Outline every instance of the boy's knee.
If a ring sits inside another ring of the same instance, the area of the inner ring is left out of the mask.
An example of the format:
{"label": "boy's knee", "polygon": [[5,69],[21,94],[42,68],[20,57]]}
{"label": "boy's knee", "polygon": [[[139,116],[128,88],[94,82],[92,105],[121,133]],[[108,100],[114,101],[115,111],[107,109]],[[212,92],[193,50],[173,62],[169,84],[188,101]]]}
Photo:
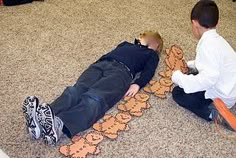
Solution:
{"label": "boy's knee", "polygon": [[97,108],[99,108],[101,104],[101,101],[98,99],[92,96],[88,95],[83,95],[83,100],[87,106],[90,106],[88,107],[94,110]]}
{"label": "boy's knee", "polygon": [[97,99],[92,96],[86,95],[84,95],[82,101],[83,99],[83,104],[85,104],[88,114],[91,114],[91,120],[94,120],[91,122],[93,122],[100,118],[105,114],[106,110],[106,106],[102,101]]}
{"label": "boy's knee", "polygon": [[64,90],[63,95],[66,96],[67,100],[69,96],[70,100],[71,98],[74,103],[76,103],[78,101],[79,97],[79,95],[77,89],[74,87],[70,86],[68,87]]}
{"label": "boy's knee", "polygon": [[174,100],[178,97],[183,93],[183,89],[178,86],[177,86],[173,88],[172,92],[172,96]]}
{"label": "boy's knee", "polygon": [[96,105],[100,104],[99,101],[94,98],[90,96],[85,96],[86,100],[89,105]]}
{"label": "boy's knee", "polygon": [[72,95],[77,93],[77,89],[76,88],[72,86],[68,86],[65,90],[64,93],[70,93],[68,94]]}

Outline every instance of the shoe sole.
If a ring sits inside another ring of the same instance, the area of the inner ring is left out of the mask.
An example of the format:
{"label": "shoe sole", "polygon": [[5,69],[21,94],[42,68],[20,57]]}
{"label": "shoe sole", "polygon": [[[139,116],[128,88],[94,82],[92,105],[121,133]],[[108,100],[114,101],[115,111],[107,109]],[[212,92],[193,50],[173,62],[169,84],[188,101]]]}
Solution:
{"label": "shoe sole", "polygon": [[39,106],[39,110],[38,117],[37,116],[40,125],[42,126],[42,136],[45,144],[50,145],[56,145],[57,140],[58,142],[58,137],[56,133],[54,122],[54,116],[53,112],[50,107],[50,106],[46,104],[43,104]]}
{"label": "shoe sole", "polygon": [[29,96],[24,100],[22,110],[23,110],[23,114],[25,118],[26,122],[27,130],[28,131],[31,138],[32,139],[39,139],[41,135],[41,132],[40,125],[37,120],[36,115],[39,102],[38,98],[34,96]]}
{"label": "shoe sole", "polygon": [[222,100],[218,98],[217,97],[214,101],[214,105],[220,114],[227,122],[234,131],[236,131],[236,118],[230,111]]}

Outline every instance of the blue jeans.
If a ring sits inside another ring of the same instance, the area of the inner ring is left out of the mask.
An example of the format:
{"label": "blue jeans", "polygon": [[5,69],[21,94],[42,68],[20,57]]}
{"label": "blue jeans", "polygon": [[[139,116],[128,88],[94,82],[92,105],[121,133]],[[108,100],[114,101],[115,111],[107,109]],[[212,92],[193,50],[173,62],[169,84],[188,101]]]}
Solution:
{"label": "blue jeans", "polygon": [[59,117],[63,121],[64,125],[63,131],[68,135],[66,136],[72,137],[76,134],[87,129],[92,126],[95,122],[105,115],[106,111],[107,111],[117,103],[124,95],[128,89],[131,83],[132,79],[130,72],[121,64],[117,62],[113,61],[100,61],[93,64],[87,69],[84,71],[77,81],[74,86],[68,87],[65,89],[61,96],[59,96],[52,104],[51,102],[51,107],[55,115]]}
{"label": "blue jeans", "polygon": [[211,109],[210,105],[212,102],[212,100],[210,99],[205,99],[205,95],[204,97],[205,91],[198,92],[194,93],[186,94],[183,89],[178,86],[175,86],[172,92],[172,96],[175,102],[186,109],[194,113],[198,116],[206,120],[207,121],[211,121],[211,119],[209,117],[211,113]]}

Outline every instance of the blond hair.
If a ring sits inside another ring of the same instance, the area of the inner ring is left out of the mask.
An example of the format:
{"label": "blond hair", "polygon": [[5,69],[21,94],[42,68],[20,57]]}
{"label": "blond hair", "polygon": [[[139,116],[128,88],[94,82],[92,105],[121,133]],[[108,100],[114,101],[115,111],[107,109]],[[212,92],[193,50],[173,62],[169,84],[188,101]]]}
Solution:
{"label": "blond hair", "polygon": [[160,34],[158,33],[160,32],[154,31],[156,32],[152,31],[146,31],[142,33],[140,33],[139,38],[144,38],[148,44],[149,41],[153,41],[153,40],[158,43],[158,46],[156,50],[159,52],[161,52],[163,48],[163,40]]}

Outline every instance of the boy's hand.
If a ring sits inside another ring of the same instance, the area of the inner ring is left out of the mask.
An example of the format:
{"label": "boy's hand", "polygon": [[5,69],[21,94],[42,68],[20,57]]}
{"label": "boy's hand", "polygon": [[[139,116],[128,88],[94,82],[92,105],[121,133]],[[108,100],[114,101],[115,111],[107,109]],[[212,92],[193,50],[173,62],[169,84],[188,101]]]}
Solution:
{"label": "boy's hand", "polygon": [[193,68],[192,69],[196,68],[195,65],[195,60],[191,60],[187,62],[188,69],[189,68]]}
{"label": "boy's hand", "polygon": [[177,71],[173,71],[171,78],[172,82],[177,85],[179,85],[179,83],[181,76],[182,72],[179,70],[175,70]]}
{"label": "boy's hand", "polygon": [[126,93],[125,96],[132,96],[132,97],[139,91],[140,87],[140,86],[136,84],[132,84]]}

